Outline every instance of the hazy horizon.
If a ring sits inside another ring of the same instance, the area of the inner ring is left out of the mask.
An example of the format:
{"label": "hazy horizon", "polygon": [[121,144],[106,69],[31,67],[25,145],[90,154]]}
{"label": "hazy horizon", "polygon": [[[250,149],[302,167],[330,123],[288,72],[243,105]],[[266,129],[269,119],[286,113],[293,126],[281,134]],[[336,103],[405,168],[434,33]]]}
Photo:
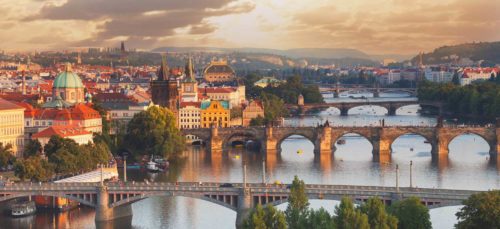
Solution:
{"label": "hazy horizon", "polygon": [[141,1],[133,0],[1,0],[0,14],[4,15],[0,20],[0,50],[13,51],[24,51],[65,50],[80,47],[118,47],[121,40],[125,41],[128,48],[148,50],[163,46],[182,47],[253,48],[263,48],[284,50],[299,48],[330,48],[355,49],[371,55],[393,54],[412,55],[421,51],[428,52],[441,46],[475,42],[484,42],[500,40],[500,34],[494,28],[500,28],[500,2],[487,0],[443,0],[438,2],[431,0],[410,1],[406,0],[318,0],[313,2],[298,0],[145,0]]}

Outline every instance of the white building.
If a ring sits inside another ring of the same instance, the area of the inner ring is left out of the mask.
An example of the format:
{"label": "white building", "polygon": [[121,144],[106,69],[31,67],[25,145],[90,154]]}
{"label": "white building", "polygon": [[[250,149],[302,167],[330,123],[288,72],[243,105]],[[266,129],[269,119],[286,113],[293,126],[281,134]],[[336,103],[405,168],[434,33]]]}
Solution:
{"label": "white building", "polygon": [[455,72],[451,70],[443,67],[427,67],[425,70],[425,79],[432,82],[441,83],[451,82],[453,78],[454,73]]}
{"label": "white building", "polygon": [[236,87],[215,87],[199,88],[199,93],[200,93],[204,96],[199,96],[200,98],[202,97],[206,97],[212,100],[222,100],[229,101],[230,105],[230,107],[238,107],[245,103],[246,98],[245,97],[245,86],[240,86]]}
{"label": "white building", "polygon": [[461,75],[460,82],[461,85],[467,85],[473,82],[473,81],[482,80],[489,80],[493,74],[494,77],[497,77],[497,75],[500,70],[500,68],[467,68],[459,71]]}
{"label": "white building", "polygon": [[187,129],[200,128],[201,122],[201,110],[200,108],[201,102],[181,102],[180,105],[178,115],[178,127],[181,129]]}

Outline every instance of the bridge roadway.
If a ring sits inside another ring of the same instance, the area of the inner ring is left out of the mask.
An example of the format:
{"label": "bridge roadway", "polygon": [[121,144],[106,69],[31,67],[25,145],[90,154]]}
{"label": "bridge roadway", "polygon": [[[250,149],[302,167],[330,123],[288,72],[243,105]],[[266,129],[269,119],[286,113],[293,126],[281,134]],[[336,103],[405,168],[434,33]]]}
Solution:
{"label": "bridge roadway", "polygon": [[[303,104],[305,105],[291,104],[286,104],[286,107],[290,110],[295,111],[303,114],[308,112],[312,110],[320,110],[327,109],[331,107],[334,107],[340,110],[341,116],[347,116],[350,109],[357,107],[370,105],[373,106],[378,106],[387,109],[389,115],[396,115],[396,110],[402,107],[410,105],[420,105],[419,101],[416,99],[409,100],[409,99],[389,101],[381,101],[365,99],[360,99],[357,101],[337,101],[325,103]],[[435,104],[423,104],[426,105],[433,106],[439,109],[441,108]]]}
{"label": "bridge roadway", "polygon": [[[284,184],[242,183],[187,182],[167,183],[144,183],[140,182],[116,183],[109,182],[102,186],[98,183],[18,183],[0,187],[0,202],[22,197],[40,195],[67,198],[96,209],[95,222],[107,221],[132,215],[130,204],[146,198],[158,196],[180,196],[205,200],[233,210],[237,212],[237,226],[239,227],[252,208],[258,204],[267,204],[276,205],[287,202],[290,191],[290,185]],[[339,200],[345,196],[349,197],[357,203],[361,203],[372,197],[378,197],[389,205],[395,201],[414,196],[419,197],[424,205],[430,208],[434,208],[446,206],[461,205],[463,200],[480,191],[402,187],[365,186],[347,185],[330,185],[310,184],[305,186],[305,190],[309,199]]]}
{"label": "bridge roadway", "polygon": [[357,134],[363,137],[370,142],[373,148],[372,154],[375,161],[384,162],[390,161],[392,150],[392,145],[395,140],[401,136],[409,134],[414,134],[422,136],[427,143],[431,145],[431,154],[434,161],[448,158],[450,142],[458,136],[465,134],[475,134],[483,138],[489,145],[491,158],[499,158],[500,146],[500,122],[496,125],[482,126],[383,126],[367,126],[363,127],[353,126],[330,126],[327,121],[325,124],[317,127],[242,127],[220,128],[215,127],[211,128],[187,129],[182,130],[183,136],[195,136],[203,142],[212,155],[219,155],[231,146],[233,142],[242,142],[253,141],[260,144],[261,151],[265,156],[266,160],[275,161],[276,157],[281,151],[281,143],[287,138],[292,135],[299,135],[304,137],[310,141],[314,146],[314,153],[322,160],[329,160],[336,149],[335,144],[339,139],[347,134]]}

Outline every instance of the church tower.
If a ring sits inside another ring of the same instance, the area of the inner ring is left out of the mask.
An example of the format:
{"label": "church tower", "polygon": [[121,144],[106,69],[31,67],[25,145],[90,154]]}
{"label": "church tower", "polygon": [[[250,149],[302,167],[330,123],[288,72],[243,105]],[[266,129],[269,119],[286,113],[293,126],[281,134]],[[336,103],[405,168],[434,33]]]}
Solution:
{"label": "church tower", "polygon": [[178,105],[178,99],[179,95],[177,85],[177,81],[170,78],[170,72],[169,68],[167,64],[166,57],[167,56],[163,55],[160,70],[159,68],[158,76],[156,80],[151,81],[151,91],[153,103],[160,106],[166,107],[176,114]]}
{"label": "church tower", "polygon": [[193,64],[192,59],[190,56],[185,67],[185,76],[186,76],[182,83],[181,98],[182,102],[197,102],[198,100],[198,84],[195,78],[194,68]]}

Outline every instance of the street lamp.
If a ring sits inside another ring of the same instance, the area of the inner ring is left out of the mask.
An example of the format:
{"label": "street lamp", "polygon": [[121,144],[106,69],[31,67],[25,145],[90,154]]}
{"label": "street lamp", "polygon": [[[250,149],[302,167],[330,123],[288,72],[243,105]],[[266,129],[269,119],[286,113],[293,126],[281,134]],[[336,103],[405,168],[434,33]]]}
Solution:
{"label": "street lamp", "polygon": [[413,184],[412,171],[413,163],[411,159],[410,164],[410,188],[413,188]]}

